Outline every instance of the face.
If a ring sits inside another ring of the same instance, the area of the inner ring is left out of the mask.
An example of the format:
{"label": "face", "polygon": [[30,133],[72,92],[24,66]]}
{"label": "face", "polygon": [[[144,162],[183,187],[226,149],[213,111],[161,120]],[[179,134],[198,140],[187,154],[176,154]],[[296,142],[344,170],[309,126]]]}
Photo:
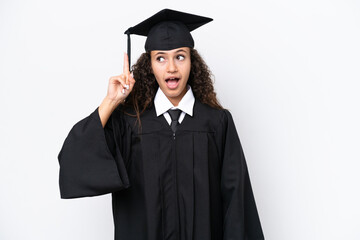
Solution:
{"label": "face", "polygon": [[190,73],[191,65],[190,52],[190,48],[186,47],[165,51],[151,51],[151,63],[152,69],[159,86],[164,93],[174,106],[177,106],[180,101],[185,94],[187,90],[186,86]]}

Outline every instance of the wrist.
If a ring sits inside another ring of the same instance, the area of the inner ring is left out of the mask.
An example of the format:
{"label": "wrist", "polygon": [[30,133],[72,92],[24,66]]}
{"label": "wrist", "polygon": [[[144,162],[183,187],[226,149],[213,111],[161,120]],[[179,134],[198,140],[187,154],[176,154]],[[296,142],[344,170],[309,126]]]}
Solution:
{"label": "wrist", "polygon": [[102,113],[106,114],[110,114],[115,110],[119,103],[117,103],[117,102],[113,100],[108,98],[104,98],[104,99],[99,107],[99,109]]}
{"label": "wrist", "polygon": [[112,108],[114,109],[123,101],[119,100],[115,100],[107,97],[105,97],[103,101],[103,104],[107,105],[107,106]]}

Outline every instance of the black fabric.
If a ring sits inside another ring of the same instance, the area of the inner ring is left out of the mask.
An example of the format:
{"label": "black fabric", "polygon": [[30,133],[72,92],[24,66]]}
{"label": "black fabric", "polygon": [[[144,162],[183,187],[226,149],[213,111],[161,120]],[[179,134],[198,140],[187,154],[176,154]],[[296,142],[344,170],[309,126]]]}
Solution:
{"label": "black fabric", "polygon": [[152,28],[159,23],[165,21],[179,21],[186,25],[189,32],[190,32],[207,23],[214,19],[193,14],[178,11],[169,9],[164,9],[145,20],[133,27],[131,27],[125,31],[125,34],[134,34],[138,35],[147,36]]}
{"label": "black fabric", "polygon": [[128,35],[128,50],[129,62],[131,58],[131,50],[130,43],[131,45],[130,35],[134,34],[143,36],[147,36],[145,47],[145,51],[160,50],[170,50],[182,47],[187,47],[194,48],[194,41],[190,33],[190,32],[207,23],[213,20],[213,19],[206,17],[168,9],[164,9],[145,20],[135,26],[129,28],[124,33]]}
{"label": "black fabric", "polygon": [[150,31],[145,43],[145,51],[160,50],[170,50],[182,47],[186,47],[193,48],[194,46],[194,41],[186,25],[179,21],[163,21],[154,26]]}
{"label": "black fabric", "polygon": [[236,240],[259,240],[264,238],[251,186],[246,162],[231,114],[226,110],[216,110],[195,100],[193,117],[187,115],[176,130],[176,138],[173,137],[173,131],[163,116],[157,117],[153,107],[145,111],[141,116],[141,128],[136,124],[136,118],[125,114],[119,109],[115,110],[103,130],[97,108],[92,114],[75,125],[70,132],[59,154],[60,174],[60,189],[62,198],[69,198],[91,196],[112,193],[112,198],[116,240]]}
{"label": "black fabric", "polygon": [[182,111],[178,109],[170,110],[172,109],[168,110],[168,112],[170,116],[172,121],[171,122],[170,126],[174,133],[176,132],[177,126],[179,124],[178,120],[180,115]]}

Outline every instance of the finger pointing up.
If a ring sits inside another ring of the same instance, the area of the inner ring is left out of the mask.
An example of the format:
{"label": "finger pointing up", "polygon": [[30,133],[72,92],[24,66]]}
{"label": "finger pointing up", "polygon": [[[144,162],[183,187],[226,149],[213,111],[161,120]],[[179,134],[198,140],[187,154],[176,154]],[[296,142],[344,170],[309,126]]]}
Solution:
{"label": "finger pointing up", "polygon": [[123,74],[127,74],[126,75],[130,74],[130,70],[129,65],[128,56],[125,52],[124,55],[124,61],[123,70]]}

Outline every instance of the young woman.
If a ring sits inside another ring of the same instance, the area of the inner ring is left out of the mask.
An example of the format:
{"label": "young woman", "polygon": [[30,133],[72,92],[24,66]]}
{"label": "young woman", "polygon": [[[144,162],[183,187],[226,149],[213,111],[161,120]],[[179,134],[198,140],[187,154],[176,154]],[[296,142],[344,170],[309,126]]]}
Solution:
{"label": "young woman", "polygon": [[159,239],[228,240],[232,239],[243,240],[264,239],[241,145],[230,113],[221,107],[214,91],[210,72],[201,57],[194,48],[194,44],[190,31],[208,22],[210,18],[165,9],[126,32],[147,35],[145,50],[130,72],[128,56],[124,54],[124,69],[121,75],[110,78],[107,95],[99,107],[87,117],[76,124],[70,132],[59,154],[60,172],[60,188],[62,198],[70,198],[90,196],[112,193],[114,221],[115,225],[115,239],[161,240]]}

